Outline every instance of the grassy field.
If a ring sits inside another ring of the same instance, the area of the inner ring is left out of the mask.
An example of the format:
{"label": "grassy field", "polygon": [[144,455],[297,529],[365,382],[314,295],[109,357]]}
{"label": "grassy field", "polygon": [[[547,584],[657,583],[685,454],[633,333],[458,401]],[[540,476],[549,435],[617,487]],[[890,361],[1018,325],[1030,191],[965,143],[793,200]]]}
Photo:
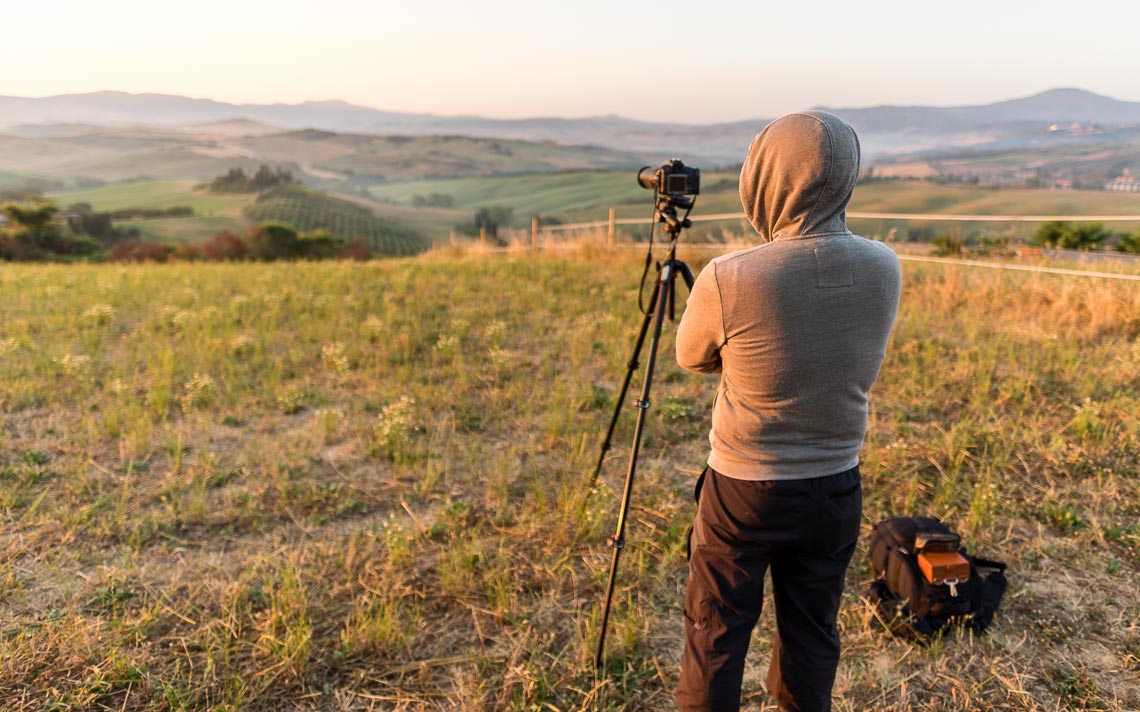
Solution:
{"label": "grassy field", "polygon": [[[515,228],[529,229],[530,215],[543,215],[569,222],[586,222],[606,219],[612,206],[619,218],[648,218],[652,210],[652,195],[637,185],[634,171],[590,171],[372,184],[369,190],[372,200],[350,193],[336,195],[363,204],[381,217],[415,229],[428,240],[447,245],[450,231],[459,223],[469,223],[476,209],[494,204],[512,208]],[[850,211],[872,212],[1023,215],[1104,214],[1140,214],[1140,195],[1094,191],[1061,191],[1018,189],[989,189],[900,181],[862,183],[855,190]],[[215,195],[193,190],[194,181],[140,181],[87,190],[52,193],[51,197],[63,208],[75,202],[90,202],[97,211],[135,207],[159,208],[190,204],[198,217],[187,219],[162,219],[131,222],[144,236],[169,241],[206,239],[223,228],[236,232],[242,231],[241,211],[253,202],[253,196]],[[957,230],[964,235],[984,234],[1026,240],[1035,228],[1034,223],[956,223],[875,219],[850,221],[853,229],[867,235],[904,240],[912,229],[933,235]],[[702,177],[704,191],[697,201],[694,217],[741,211],[734,173],[706,172]],[[698,222],[688,234],[691,240],[720,242],[750,233],[752,228],[742,221]],[[452,197],[451,207],[414,207],[414,196],[426,197],[434,193]],[[631,226],[621,228],[626,239],[645,235],[647,228]],[[1110,223],[1113,230],[1135,230],[1139,223]]]}
{"label": "grassy field", "polygon": [[109,184],[98,188],[50,193],[49,197],[64,209],[72,204],[82,202],[91,204],[94,210],[111,212],[129,208],[159,209],[180,206],[188,206],[194,209],[196,217],[240,217],[242,209],[253,202],[254,196],[241,194],[216,194],[194,189],[198,181],[145,180],[134,182]]}
{"label": "grassy field", "polygon": [[[714,381],[678,370],[671,358],[673,327],[665,330],[611,624],[606,675],[594,677],[592,653],[633,416],[629,407],[599,486],[588,498],[585,489],[636,331],[639,260],[588,249],[562,256],[430,254],[418,259],[305,265],[0,266],[0,707],[6,710],[450,710],[670,710],[680,650],[685,531],[692,517],[691,485],[702,464]],[[920,647],[886,636],[861,597],[870,574],[861,549],[849,574],[840,623],[845,651],[836,688],[836,710],[1132,710],[1140,708],[1140,323],[1140,295],[1133,283],[906,263],[902,309],[874,399],[864,461],[867,527],[886,514],[931,514],[953,523],[976,553],[1009,562],[1011,586],[991,634]],[[765,613],[745,676],[746,708],[771,710],[762,682],[773,625]]]}

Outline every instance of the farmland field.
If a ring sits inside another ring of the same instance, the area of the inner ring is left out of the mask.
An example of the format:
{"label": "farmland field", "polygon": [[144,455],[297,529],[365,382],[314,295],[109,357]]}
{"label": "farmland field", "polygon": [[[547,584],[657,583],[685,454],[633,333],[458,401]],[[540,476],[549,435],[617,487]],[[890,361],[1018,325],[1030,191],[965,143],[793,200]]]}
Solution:
{"label": "farmland field", "polygon": [[209,217],[220,216],[239,217],[243,207],[252,202],[254,196],[238,194],[216,194],[194,189],[201,182],[195,181],[146,180],[133,182],[111,184],[95,188],[50,193],[49,197],[63,209],[72,204],[83,202],[91,204],[94,210],[110,212],[130,208],[164,209],[179,206],[190,206],[197,216]]}
{"label": "farmland field", "polygon": [[[336,195],[367,207],[384,220],[393,221],[417,231],[427,240],[445,244],[454,225],[471,221],[475,209],[498,204],[513,209],[513,226],[528,230],[531,215],[541,215],[572,223],[605,220],[612,206],[619,218],[648,218],[652,210],[652,195],[637,185],[634,171],[572,171],[521,176],[493,176],[369,184],[369,200],[352,191]],[[851,212],[884,212],[1011,215],[1115,214],[1140,216],[1140,195],[1099,191],[1056,191],[1040,189],[992,189],[902,181],[862,182],[855,190],[850,208]],[[253,195],[214,195],[194,190],[195,181],[140,181],[84,190],[53,193],[49,196],[63,208],[75,202],[90,202],[96,210],[105,211],[133,207],[160,208],[188,205],[195,209],[195,218],[146,220],[126,226],[139,228],[144,236],[171,241],[205,239],[224,227],[238,233],[242,229],[241,212],[255,200]],[[1035,223],[974,223],[909,220],[851,219],[852,229],[870,236],[906,238],[911,230],[925,230],[927,237],[957,229],[964,235],[978,234],[1012,236],[1023,242],[1032,233]],[[702,177],[703,191],[697,202],[693,217],[741,211],[734,173],[707,171]],[[743,220],[697,223],[687,239],[718,242],[751,230]],[[426,198],[433,194],[448,196],[452,202],[446,207],[413,204],[416,196]],[[1140,223],[1119,222],[1108,225],[1113,230],[1136,230]],[[644,234],[642,227],[624,226],[621,231],[628,238]]]}
{"label": "farmland field", "polygon": [[411,255],[422,251],[428,246],[419,234],[400,225],[381,219],[371,210],[355,203],[332,197],[298,184],[288,184],[262,194],[253,205],[246,208],[245,216],[254,222],[278,221],[303,231],[324,230],[343,239],[361,238],[369,248],[383,255]]}
{"label": "farmland field", "polygon": [[[639,260],[588,249],[564,256],[440,254],[386,262],[288,265],[0,266],[0,709],[180,710],[670,709],[680,650],[685,531],[692,516],[691,485],[703,462],[713,381],[678,370],[671,357],[673,327],[665,330],[611,624],[606,675],[594,678],[592,653],[633,416],[627,412],[596,492],[585,491],[636,331]],[[972,551],[1009,562],[1011,586],[992,632],[983,637],[953,637],[926,648],[888,638],[861,597],[869,575],[863,549],[855,557],[839,621],[845,650],[835,691],[837,710],[1135,710],[1140,704],[1140,294],[1132,282],[906,263],[901,313],[874,398],[864,462],[865,530],[885,514],[936,514],[960,529]],[[772,710],[762,684],[773,625],[765,613],[745,676],[746,708]]]}

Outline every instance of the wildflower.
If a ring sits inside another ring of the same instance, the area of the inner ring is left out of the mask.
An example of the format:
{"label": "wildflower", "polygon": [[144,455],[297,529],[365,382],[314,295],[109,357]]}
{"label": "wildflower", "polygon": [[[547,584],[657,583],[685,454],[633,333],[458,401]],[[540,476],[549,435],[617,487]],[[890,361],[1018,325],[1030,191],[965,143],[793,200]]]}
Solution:
{"label": "wildflower", "polygon": [[91,357],[83,354],[72,354],[68,353],[57,359],[57,361],[64,373],[70,376],[77,376],[85,373],[90,370],[91,362]]}
{"label": "wildflower", "polygon": [[339,342],[334,342],[323,345],[321,351],[322,363],[328,368],[342,375],[346,374],[349,370],[349,360],[344,352],[345,348],[343,344]]}
{"label": "wildflower", "polygon": [[228,346],[231,354],[237,356],[245,355],[253,351],[256,344],[255,339],[247,334],[237,334],[230,339]]}
{"label": "wildflower", "polygon": [[364,322],[364,329],[376,337],[383,334],[385,328],[385,325],[382,319],[375,315],[369,315]]}
{"label": "wildflower", "polygon": [[84,313],[83,316],[84,320],[90,321],[98,325],[103,325],[112,321],[117,313],[117,309],[113,306],[108,304],[98,304],[90,306]]}
{"label": "wildflower", "polygon": [[458,337],[452,334],[444,334],[439,337],[434,347],[434,350],[444,356],[452,356],[458,351]]}
{"label": "wildflower", "polygon": [[169,319],[169,323],[174,327],[178,329],[183,329],[194,322],[197,316],[194,311],[184,310],[176,310]]}
{"label": "wildflower", "polygon": [[290,415],[297,413],[303,409],[308,396],[303,389],[292,388],[278,395],[276,399],[276,404],[283,414]]}
{"label": "wildflower", "polygon": [[492,348],[489,353],[492,364],[497,371],[502,371],[515,364],[517,360],[517,353],[500,348]]}
{"label": "wildflower", "polygon": [[486,327],[484,333],[485,338],[494,346],[501,346],[506,336],[506,324],[500,320],[493,320]]}
{"label": "wildflower", "polygon": [[181,400],[182,410],[188,411],[194,408],[209,405],[213,400],[216,389],[216,384],[213,378],[206,374],[195,373],[191,379],[184,385],[184,393]]}
{"label": "wildflower", "polygon": [[375,431],[378,444],[391,458],[396,459],[409,444],[410,438],[415,429],[414,420],[414,412],[415,400],[405,395],[385,407],[378,416],[378,424]]}

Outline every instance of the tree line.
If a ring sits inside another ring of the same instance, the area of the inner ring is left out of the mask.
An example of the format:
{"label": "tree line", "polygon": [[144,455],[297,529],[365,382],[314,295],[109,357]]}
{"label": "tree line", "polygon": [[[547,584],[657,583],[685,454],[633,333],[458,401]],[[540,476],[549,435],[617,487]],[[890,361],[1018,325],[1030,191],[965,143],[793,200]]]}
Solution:
{"label": "tree line", "polygon": [[240,167],[231,168],[227,173],[217,176],[205,186],[209,191],[217,193],[245,193],[262,192],[283,185],[295,182],[291,172],[279,168],[275,169],[263,164],[250,176]]}
{"label": "tree line", "polygon": [[[60,211],[55,203],[40,196],[28,201],[3,203],[0,209],[8,225],[0,226],[0,261],[61,261],[81,259],[109,259],[113,261],[150,261],[191,260],[234,261],[311,260],[340,258],[367,259],[373,255],[362,238],[344,239],[319,229],[303,233],[282,222],[267,221],[249,228],[243,236],[224,230],[203,243],[176,245],[140,240],[137,230],[119,231],[114,226],[114,213],[78,209],[70,213],[66,222],[58,219]],[[181,207],[162,211],[119,211],[132,217],[144,212],[160,212],[164,215],[183,214]]]}

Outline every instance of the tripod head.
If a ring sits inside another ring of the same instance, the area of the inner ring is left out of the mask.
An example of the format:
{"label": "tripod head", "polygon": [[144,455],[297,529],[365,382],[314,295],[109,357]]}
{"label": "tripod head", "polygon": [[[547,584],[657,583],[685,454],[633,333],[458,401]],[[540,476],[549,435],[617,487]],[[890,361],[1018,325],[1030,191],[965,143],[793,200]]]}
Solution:
{"label": "tripod head", "polygon": [[[688,214],[694,206],[695,198],[664,193],[657,196],[655,207],[655,213],[656,221],[664,224],[664,232],[670,235],[670,241],[675,242],[679,236],[682,229],[691,227],[692,221],[688,218]],[[677,212],[678,208],[686,210],[685,215],[679,218]]]}
{"label": "tripod head", "polygon": [[[688,218],[688,212],[692,210],[696,197],[700,192],[700,169],[687,166],[678,158],[674,158],[655,169],[650,167],[642,168],[637,175],[639,186],[654,191],[655,201],[654,222],[665,223],[664,231],[670,235],[670,241],[675,242],[683,228],[691,227],[691,222]],[[678,208],[686,211],[684,217],[678,218],[677,212]]]}

